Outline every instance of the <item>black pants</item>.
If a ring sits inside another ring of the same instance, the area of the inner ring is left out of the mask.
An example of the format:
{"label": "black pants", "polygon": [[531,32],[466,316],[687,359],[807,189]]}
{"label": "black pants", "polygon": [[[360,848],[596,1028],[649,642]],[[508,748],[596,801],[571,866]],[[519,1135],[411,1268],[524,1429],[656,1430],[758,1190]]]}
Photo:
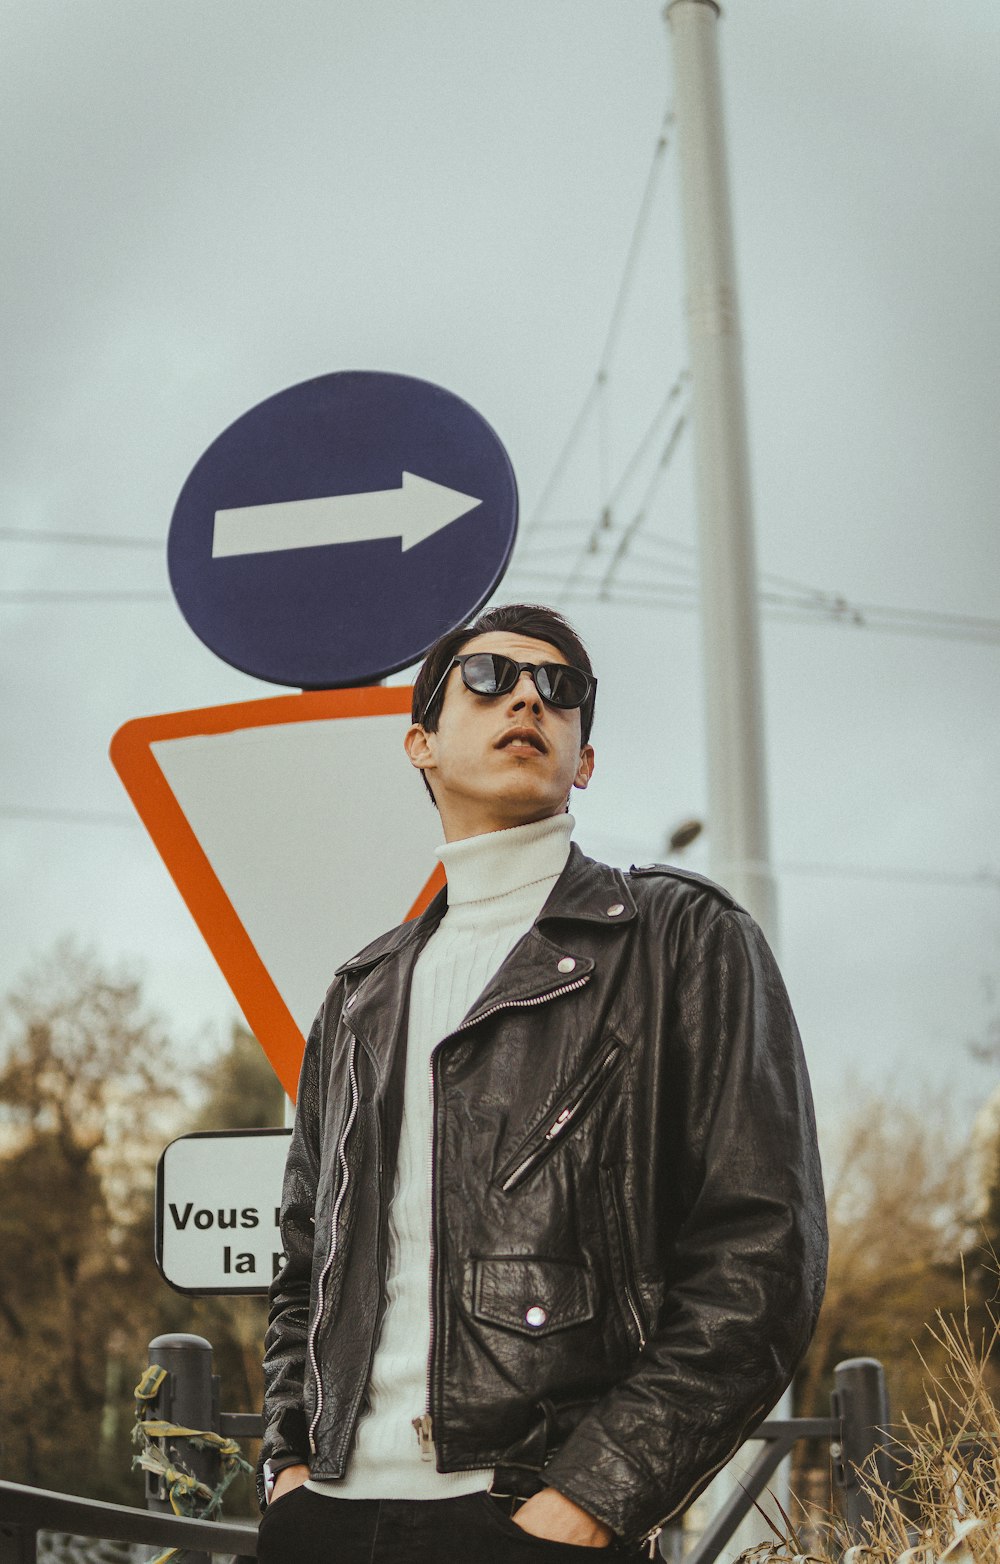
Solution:
{"label": "black pants", "polygon": [[331,1498],[301,1486],[280,1497],[265,1512],[259,1528],[258,1564],[544,1564],[569,1564],[569,1560],[639,1560],[648,1557],[646,1548],[590,1548],[532,1537],[511,1519],[512,1501],[495,1499],[485,1492],[434,1500],[360,1500]]}

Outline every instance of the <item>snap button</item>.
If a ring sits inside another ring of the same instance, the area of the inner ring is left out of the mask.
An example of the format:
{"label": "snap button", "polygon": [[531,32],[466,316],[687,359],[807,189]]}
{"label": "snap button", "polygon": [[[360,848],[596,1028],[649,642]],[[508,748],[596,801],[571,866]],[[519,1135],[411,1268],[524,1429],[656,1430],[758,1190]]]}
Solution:
{"label": "snap button", "polygon": [[576,962],[574,958],[568,956],[559,960],[558,965],[559,972],[564,973],[569,973],[575,970]]}
{"label": "snap button", "polygon": [[539,1328],[546,1323],[548,1316],[547,1312],[544,1307],[537,1305],[533,1305],[526,1310],[524,1318],[526,1324],[533,1328]]}
{"label": "snap button", "polygon": [[607,908],[607,916],[616,917],[623,913],[625,909],[624,904],[620,903],[616,903]]}

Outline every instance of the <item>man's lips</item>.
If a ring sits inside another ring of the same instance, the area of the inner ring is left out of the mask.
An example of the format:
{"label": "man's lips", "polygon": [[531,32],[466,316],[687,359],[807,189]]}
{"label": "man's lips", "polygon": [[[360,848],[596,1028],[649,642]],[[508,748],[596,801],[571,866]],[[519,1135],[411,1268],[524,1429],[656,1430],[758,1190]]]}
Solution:
{"label": "man's lips", "polygon": [[520,727],[508,730],[498,741],[495,747],[499,749],[506,749],[512,747],[519,749],[531,749],[543,755],[547,753],[547,746],[539,733],[534,728]]}

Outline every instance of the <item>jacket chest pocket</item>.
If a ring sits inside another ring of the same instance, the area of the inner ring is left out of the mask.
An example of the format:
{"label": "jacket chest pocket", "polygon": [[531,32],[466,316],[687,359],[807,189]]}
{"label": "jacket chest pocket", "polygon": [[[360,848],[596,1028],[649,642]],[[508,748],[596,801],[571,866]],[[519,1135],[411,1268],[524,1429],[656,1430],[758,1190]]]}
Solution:
{"label": "jacket chest pocket", "polygon": [[620,1040],[613,1038],[604,1043],[593,1066],[575,1082],[548,1111],[545,1117],[528,1135],[495,1177],[494,1181],[505,1194],[514,1189],[538,1167],[572,1132],[586,1116],[606,1089],[624,1061],[626,1050]]}
{"label": "jacket chest pocket", "polygon": [[532,1256],[497,1256],[479,1257],[472,1262],[472,1312],[479,1321],[528,1336],[544,1337],[594,1318],[595,1306],[592,1278],[586,1268],[575,1263]]}

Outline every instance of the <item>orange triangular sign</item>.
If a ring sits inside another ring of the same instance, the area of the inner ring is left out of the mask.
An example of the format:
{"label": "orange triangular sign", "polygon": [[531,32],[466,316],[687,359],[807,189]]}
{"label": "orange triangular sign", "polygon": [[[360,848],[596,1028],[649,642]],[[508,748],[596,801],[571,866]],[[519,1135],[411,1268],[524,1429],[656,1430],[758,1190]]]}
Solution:
{"label": "orange triangular sign", "polygon": [[440,865],[434,867],[434,849],[441,839],[440,820],[402,752],[402,739],[409,724],[410,688],[380,687],[290,695],[136,719],[120,728],[111,743],[111,759],[247,1020],[289,1096],[294,1097],[305,1036],[337,965],[400,920],[418,915],[444,880]]}

